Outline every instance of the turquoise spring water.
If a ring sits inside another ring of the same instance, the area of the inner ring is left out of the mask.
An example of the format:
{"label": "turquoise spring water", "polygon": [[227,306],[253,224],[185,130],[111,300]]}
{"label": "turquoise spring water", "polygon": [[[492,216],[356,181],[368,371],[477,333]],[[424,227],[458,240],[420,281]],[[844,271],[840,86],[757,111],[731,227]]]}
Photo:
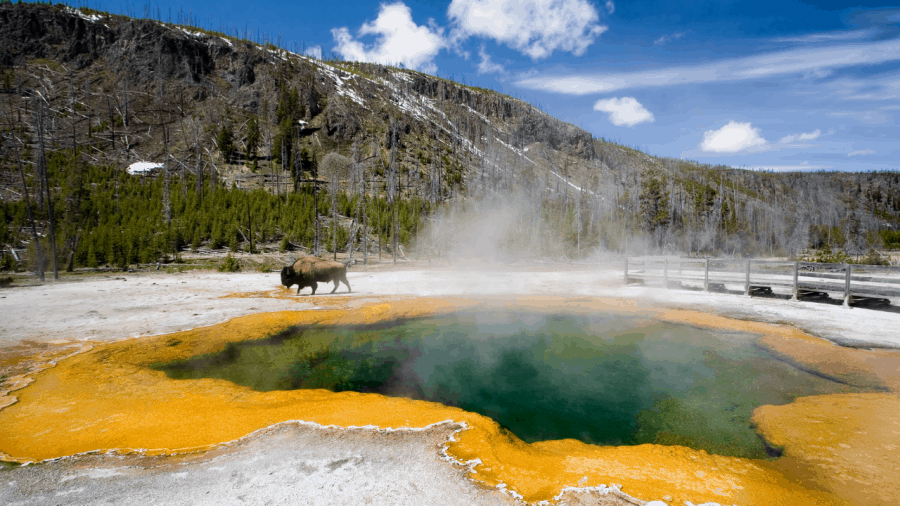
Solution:
{"label": "turquoise spring water", "polygon": [[757,335],[706,329],[616,314],[581,316],[565,314],[505,313],[484,312],[455,314],[360,327],[296,327],[266,339],[230,345],[222,352],[155,366],[175,379],[208,377],[226,379],[261,391],[309,388],[376,393],[438,402],[488,416],[526,442],[571,438],[598,445],[677,444],[721,455],[766,459],[768,452],[749,424],[752,409],[765,404],[785,404],[800,396],[860,391],[802,371],[754,346]]}

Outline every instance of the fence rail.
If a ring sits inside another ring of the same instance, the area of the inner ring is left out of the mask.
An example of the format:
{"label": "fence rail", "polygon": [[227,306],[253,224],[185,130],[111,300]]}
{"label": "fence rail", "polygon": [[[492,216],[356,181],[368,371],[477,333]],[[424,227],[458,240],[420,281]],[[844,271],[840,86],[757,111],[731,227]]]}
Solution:
{"label": "fence rail", "polygon": [[773,287],[789,289],[795,301],[806,297],[818,297],[827,296],[829,292],[842,294],[844,305],[848,307],[857,301],[877,299],[889,303],[891,298],[900,299],[900,267],[768,260],[710,258],[698,259],[680,259],[649,257],[625,258],[624,280],[626,285],[635,283],[646,284],[660,282],[665,289],[698,287],[706,291],[725,289],[727,285],[742,287],[745,296],[771,294]]}

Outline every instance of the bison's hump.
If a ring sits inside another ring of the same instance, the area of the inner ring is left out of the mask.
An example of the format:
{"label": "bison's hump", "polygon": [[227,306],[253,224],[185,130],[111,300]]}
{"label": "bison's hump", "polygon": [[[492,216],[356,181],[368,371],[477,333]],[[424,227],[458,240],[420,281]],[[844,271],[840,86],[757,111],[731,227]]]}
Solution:
{"label": "bison's hump", "polygon": [[344,265],[336,261],[323,259],[312,256],[306,256],[297,260],[293,265],[294,270],[299,273],[310,273],[319,272],[337,269],[343,269]]}

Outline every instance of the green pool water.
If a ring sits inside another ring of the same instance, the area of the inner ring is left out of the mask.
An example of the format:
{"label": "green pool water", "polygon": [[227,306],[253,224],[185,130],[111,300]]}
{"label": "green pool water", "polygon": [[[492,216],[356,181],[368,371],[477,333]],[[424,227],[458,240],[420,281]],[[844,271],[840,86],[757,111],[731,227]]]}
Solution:
{"label": "green pool water", "polygon": [[491,417],[525,442],[569,438],[600,445],[633,445],[647,443],[682,445],[721,455],[767,458],[766,449],[749,424],[752,409],[765,404],[785,404],[800,396],[861,391],[855,388],[810,374],[776,359],[754,345],[757,335],[718,331],[614,314],[585,316],[486,312],[448,315],[363,327],[296,327],[266,339],[230,345],[222,352],[155,366],[174,379],[210,377],[224,379],[262,391],[308,388],[368,392],[439,402]]}

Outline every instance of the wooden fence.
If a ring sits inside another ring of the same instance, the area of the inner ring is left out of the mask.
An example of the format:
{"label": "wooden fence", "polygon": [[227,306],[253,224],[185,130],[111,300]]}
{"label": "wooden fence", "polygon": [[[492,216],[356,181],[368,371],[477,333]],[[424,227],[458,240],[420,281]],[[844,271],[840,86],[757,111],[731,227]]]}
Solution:
{"label": "wooden fence", "polygon": [[680,259],[649,257],[625,258],[624,280],[626,285],[635,284],[655,285],[659,283],[666,288],[700,288],[705,291],[727,290],[731,287],[741,289],[747,296],[772,294],[775,287],[789,290],[795,301],[803,298],[828,297],[829,292],[842,294],[845,307],[864,300],[888,303],[891,298],[900,299],[900,267],[785,261],[707,258],[703,259]]}

